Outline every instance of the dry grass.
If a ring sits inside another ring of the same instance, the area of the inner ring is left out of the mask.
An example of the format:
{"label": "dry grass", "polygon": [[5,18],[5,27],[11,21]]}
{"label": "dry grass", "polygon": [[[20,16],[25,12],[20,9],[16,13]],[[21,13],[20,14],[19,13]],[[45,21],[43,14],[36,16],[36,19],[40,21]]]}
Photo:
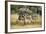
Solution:
{"label": "dry grass", "polygon": [[[16,24],[16,22],[18,18],[19,15],[15,14],[14,14],[12,15],[11,16],[11,22],[12,24]],[[41,21],[41,17],[37,17],[34,21],[33,19],[31,24],[41,24],[42,20]],[[17,23],[18,23],[18,22],[17,21]]]}
{"label": "dry grass", "polygon": [[[20,28],[29,27],[27,26],[31,27],[41,27],[42,22],[41,17],[37,17],[34,21],[33,19],[31,24],[24,25],[18,22],[16,22],[18,18],[19,15],[15,14],[14,14],[12,15],[11,16],[11,27],[13,28],[17,27],[15,28]],[[17,23],[18,23],[18,24],[17,25]],[[33,25],[34,26],[32,26],[32,25]]]}

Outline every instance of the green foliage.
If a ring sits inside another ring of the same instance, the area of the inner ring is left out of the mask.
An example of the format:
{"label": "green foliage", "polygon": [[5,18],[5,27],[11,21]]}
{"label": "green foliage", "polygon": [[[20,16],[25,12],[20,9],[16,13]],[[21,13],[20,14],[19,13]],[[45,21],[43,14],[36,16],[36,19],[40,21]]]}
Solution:
{"label": "green foliage", "polygon": [[[15,14],[16,13],[22,12],[18,9],[22,8],[26,8],[33,12],[34,13],[38,13],[36,14],[42,15],[42,10],[41,6],[29,6],[17,5],[11,5],[11,14],[13,10]],[[29,12],[29,11],[28,10],[28,12]]]}

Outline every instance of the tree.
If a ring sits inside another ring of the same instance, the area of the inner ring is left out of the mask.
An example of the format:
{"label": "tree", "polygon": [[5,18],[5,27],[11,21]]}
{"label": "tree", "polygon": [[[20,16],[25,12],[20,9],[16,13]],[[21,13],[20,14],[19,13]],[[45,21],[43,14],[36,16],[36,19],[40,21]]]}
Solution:
{"label": "tree", "polygon": [[21,16],[22,17],[24,21],[24,26],[25,24],[25,16],[26,18],[29,14],[30,16],[32,12],[31,9],[30,11],[28,7],[27,9],[25,5],[24,8],[20,8],[19,11],[19,20],[21,20]]}

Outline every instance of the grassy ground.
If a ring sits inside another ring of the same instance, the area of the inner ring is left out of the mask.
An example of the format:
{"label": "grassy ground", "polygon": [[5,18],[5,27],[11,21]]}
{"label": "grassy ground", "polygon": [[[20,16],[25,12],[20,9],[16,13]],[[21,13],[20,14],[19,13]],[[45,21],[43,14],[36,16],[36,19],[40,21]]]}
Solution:
{"label": "grassy ground", "polygon": [[16,24],[16,19],[17,21],[18,15],[16,14],[12,14],[11,17],[11,28],[15,29],[26,28],[37,28],[41,27],[41,23],[42,25],[41,21],[41,17],[40,17],[35,20],[30,24],[24,25],[18,24],[20,25]]}
{"label": "grassy ground", "polygon": [[12,25],[11,28],[14,29],[23,29],[27,28],[25,29],[30,28],[40,28],[42,26],[40,25],[22,25],[24,26],[16,25]]}

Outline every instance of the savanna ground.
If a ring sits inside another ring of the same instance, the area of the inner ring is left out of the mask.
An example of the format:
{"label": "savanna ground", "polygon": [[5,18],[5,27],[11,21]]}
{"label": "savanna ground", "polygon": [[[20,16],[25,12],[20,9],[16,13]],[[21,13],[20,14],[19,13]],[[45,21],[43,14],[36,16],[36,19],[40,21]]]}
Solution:
{"label": "savanna ground", "polygon": [[18,17],[16,14],[12,14],[11,17],[11,28],[14,29],[19,29],[30,28],[40,28],[42,23],[41,24],[42,20],[41,22],[41,16],[38,17],[40,18],[38,18],[35,20],[33,20],[35,21],[30,24],[25,25],[17,24],[16,25],[16,21]]}

